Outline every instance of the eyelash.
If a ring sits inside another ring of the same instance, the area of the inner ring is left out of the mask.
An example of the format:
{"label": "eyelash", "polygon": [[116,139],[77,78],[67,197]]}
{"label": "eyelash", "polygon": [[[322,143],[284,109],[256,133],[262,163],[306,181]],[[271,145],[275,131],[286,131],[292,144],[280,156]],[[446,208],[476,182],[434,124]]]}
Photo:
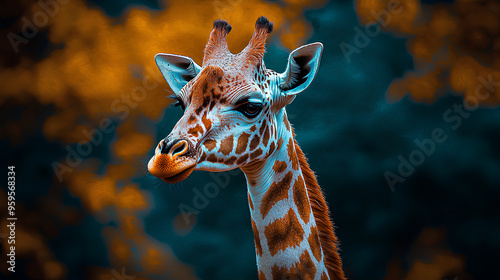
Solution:
{"label": "eyelash", "polygon": [[183,102],[179,97],[175,95],[172,95],[168,97],[174,100],[176,100],[175,104],[174,102],[173,105],[174,107],[178,107],[180,106],[183,111],[185,110],[185,106]]}

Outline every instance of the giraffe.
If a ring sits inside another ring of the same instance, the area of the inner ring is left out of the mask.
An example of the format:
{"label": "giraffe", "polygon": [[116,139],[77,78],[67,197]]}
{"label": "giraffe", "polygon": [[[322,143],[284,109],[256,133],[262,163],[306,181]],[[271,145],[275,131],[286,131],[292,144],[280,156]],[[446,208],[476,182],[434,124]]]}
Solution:
{"label": "giraffe", "polygon": [[218,172],[240,168],[246,177],[249,208],[254,236],[259,280],[282,279],[345,279],[328,207],[314,173],[309,167],[307,160],[295,139],[295,135],[287,117],[285,106],[293,101],[297,95],[308,87],[316,75],[323,48],[322,43],[314,43],[303,46],[291,52],[285,72],[278,73],[265,67],[263,59],[267,36],[273,29],[273,25],[266,17],[261,17],[256,21],[254,34],[248,44],[239,54],[232,54],[228,49],[226,38],[232,27],[225,20],[216,20],[205,48],[202,67],[186,56],[160,53],[155,56],[156,63],[174,93],[173,97],[185,112],[169,135],[159,142],[148,164],[149,173],[169,183],[176,183],[185,179],[195,170]]}

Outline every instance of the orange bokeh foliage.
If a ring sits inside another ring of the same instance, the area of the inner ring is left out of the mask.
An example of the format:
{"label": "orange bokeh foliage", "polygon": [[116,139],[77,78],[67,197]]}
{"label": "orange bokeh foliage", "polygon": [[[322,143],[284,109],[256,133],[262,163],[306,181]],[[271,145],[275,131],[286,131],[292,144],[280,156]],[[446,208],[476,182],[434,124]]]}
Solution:
{"label": "orange bokeh foliage", "polygon": [[426,279],[430,280],[453,279],[470,279],[470,276],[465,273],[465,257],[459,254],[455,254],[448,249],[445,241],[447,234],[445,228],[424,228],[414,242],[406,257],[405,261],[410,265],[410,269],[406,273],[401,261],[396,257],[391,260],[387,267],[387,273],[383,280],[394,280],[398,279],[409,280],[415,280]]}
{"label": "orange bokeh foliage", "polygon": [[393,102],[399,100],[407,94],[415,101],[420,102],[432,103],[448,91],[463,95],[465,99],[474,97],[484,106],[500,106],[500,89],[499,85],[493,85],[479,94],[477,89],[485,85],[481,80],[495,81],[491,84],[500,83],[500,2],[493,0],[476,1],[472,0],[457,0],[454,4],[424,5],[419,0],[393,0],[387,1],[365,0],[357,0],[356,5],[356,10],[361,23],[365,24],[376,19],[372,13],[381,13],[388,10],[388,5],[396,5],[401,12],[391,14],[385,30],[392,32],[399,36],[409,37],[407,47],[414,60],[414,70],[406,73],[402,78],[394,80],[388,90],[388,100]]}

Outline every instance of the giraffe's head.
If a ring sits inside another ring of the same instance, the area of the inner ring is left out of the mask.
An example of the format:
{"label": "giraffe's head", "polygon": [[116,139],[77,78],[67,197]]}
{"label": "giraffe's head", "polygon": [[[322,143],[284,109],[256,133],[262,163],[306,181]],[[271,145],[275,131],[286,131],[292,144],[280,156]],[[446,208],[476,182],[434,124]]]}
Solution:
{"label": "giraffe's head", "polygon": [[183,180],[189,176],[193,170],[226,171],[264,159],[273,153],[279,147],[279,126],[289,126],[282,108],[294,100],[295,95],[307,88],[315,77],[323,47],[321,43],[315,43],[303,46],[295,50],[290,54],[286,71],[279,73],[266,69],[263,60],[266,40],[274,25],[263,16],[257,20],[254,33],[248,45],[238,54],[232,54],[227,47],[226,36],[232,28],[226,21],[220,20],[215,21],[209,40],[205,48],[203,62],[201,67],[188,57],[171,54],[157,54],[155,58],[159,68],[174,93],[174,97],[184,110],[184,114],[167,137],[160,141],[148,165],[149,172],[169,183],[175,183]]}

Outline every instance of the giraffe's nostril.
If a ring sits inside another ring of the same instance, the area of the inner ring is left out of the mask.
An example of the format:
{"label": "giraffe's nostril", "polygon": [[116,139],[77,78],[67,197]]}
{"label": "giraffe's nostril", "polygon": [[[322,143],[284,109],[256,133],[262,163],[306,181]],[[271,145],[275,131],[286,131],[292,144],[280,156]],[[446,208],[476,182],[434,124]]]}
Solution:
{"label": "giraffe's nostril", "polygon": [[183,140],[180,140],[174,144],[170,150],[170,153],[173,158],[180,156],[184,154],[188,151],[188,145],[187,141]]}
{"label": "giraffe's nostril", "polygon": [[167,144],[167,140],[163,140],[160,144],[160,148],[161,154],[169,154],[173,157],[180,156],[188,152],[188,144],[186,140],[179,140],[171,141],[173,142]]}
{"label": "giraffe's nostril", "polygon": [[170,149],[175,142],[173,142],[173,143],[169,145],[166,139],[165,139],[161,141],[159,147],[159,151],[160,149],[161,154],[167,154],[170,150]]}
{"label": "giraffe's nostril", "polygon": [[181,145],[179,146],[174,149],[173,148],[172,155],[177,155],[182,153],[185,147],[185,145]]}

